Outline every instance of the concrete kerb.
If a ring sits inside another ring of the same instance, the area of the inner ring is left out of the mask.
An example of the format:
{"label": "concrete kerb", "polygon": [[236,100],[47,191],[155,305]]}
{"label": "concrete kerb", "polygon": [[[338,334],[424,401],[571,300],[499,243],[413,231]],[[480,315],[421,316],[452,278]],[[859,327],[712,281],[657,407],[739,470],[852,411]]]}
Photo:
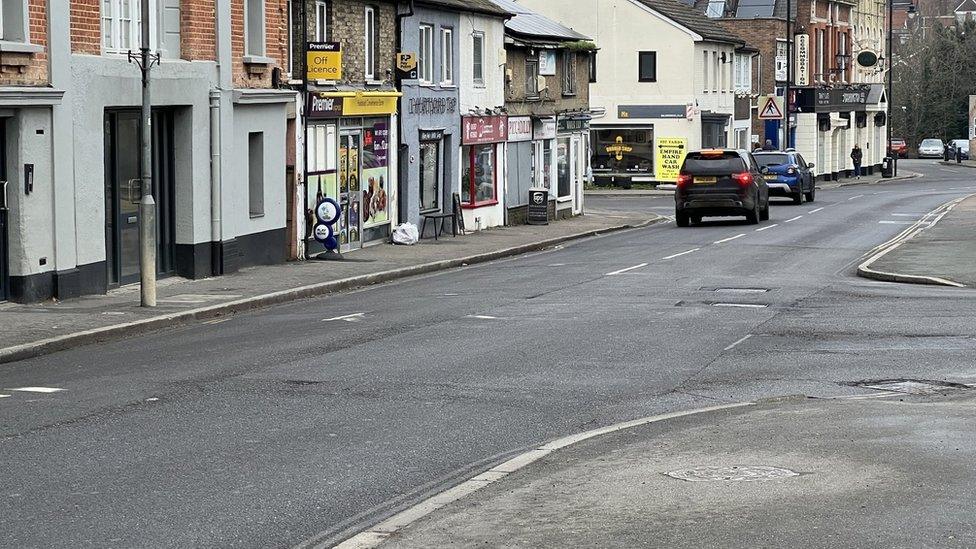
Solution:
{"label": "concrete kerb", "polygon": [[179,325],[187,322],[205,320],[327,294],[388,282],[399,279],[469,265],[487,262],[507,257],[545,249],[565,242],[629,229],[645,227],[666,220],[661,215],[641,223],[623,224],[566,235],[460,258],[438,261],[289,289],[180,312],[166,314],[146,319],[81,331],[0,349],[0,364],[14,362],[76,347],[145,333]]}
{"label": "concrete kerb", "polygon": [[[603,435],[645,425],[688,416],[755,406],[756,402],[740,402],[646,417],[560,438],[529,450],[507,460],[491,469],[408,508],[334,546],[337,549],[373,549],[385,542],[392,534],[409,526],[436,511],[516,472],[560,449]],[[315,545],[315,547],[325,549],[328,545]]]}
{"label": "concrete kerb", "polygon": [[976,195],[973,194],[944,203],[924,216],[914,224],[891,239],[870,252],[871,256],[857,267],[857,274],[862,277],[881,281],[945,286],[965,288],[965,285],[941,277],[921,275],[913,275],[876,270],[871,268],[873,264],[886,255],[895,250],[925,230],[935,225],[940,221],[958,204],[964,200]]}
{"label": "concrete kerb", "polygon": [[923,174],[915,172],[911,172],[905,175],[888,178],[882,178],[878,180],[855,180],[847,182],[831,183],[823,186],[819,185],[816,186],[817,189],[833,189],[852,186],[881,184],[918,178],[923,177]]}

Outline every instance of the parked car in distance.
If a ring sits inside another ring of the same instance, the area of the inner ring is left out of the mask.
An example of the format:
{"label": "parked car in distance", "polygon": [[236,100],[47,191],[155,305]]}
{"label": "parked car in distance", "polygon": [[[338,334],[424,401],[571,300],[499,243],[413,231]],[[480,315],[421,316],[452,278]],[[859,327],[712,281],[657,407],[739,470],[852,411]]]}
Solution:
{"label": "parked car in distance", "polygon": [[752,154],[744,150],[724,149],[708,149],[688,152],[679,174],[675,191],[676,213],[676,222],[679,227],[687,227],[693,222],[697,224],[706,216],[731,216],[744,215],[750,223],[756,224],[769,218],[769,189],[756,161]]}
{"label": "parked car in distance", "polygon": [[928,138],[922,140],[918,148],[918,158],[943,158],[945,151],[945,145],[941,139],[933,138]]}
{"label": "parked car in distance", "polygon": [[806,162],[800,154],[794,151],[780,152],[755,152],[753,155],[763,174],[769,189],[770,196],[776,196],[792,198],[794,204],[802,204],[804,195],[809,203],[815,201],[815,176],[812,170],[814,164]]}
{"label": "parked car in distance", "polygon": [[891,151],[891,154],[896,155],[900,158],[906,158],[909,153],[909,148],[907,142],[902,138],[892,138],[890,142],[889,150]]}
{"label": "parked car in distance", "polygon": [[961,158],[968,161],[969,157],[970,143],[968,139],[955,139],[950,142],[950,159],[955,159],[955,154],[956,150],[961,150]]}

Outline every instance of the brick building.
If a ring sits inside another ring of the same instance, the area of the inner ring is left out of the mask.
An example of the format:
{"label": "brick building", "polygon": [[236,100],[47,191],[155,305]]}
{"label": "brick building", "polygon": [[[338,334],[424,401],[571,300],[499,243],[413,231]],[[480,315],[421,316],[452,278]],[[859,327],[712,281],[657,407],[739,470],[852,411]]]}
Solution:
{"label": "brick building", "polygon": [[5,0],[0,50],[0,122],[9,209],[0,254],[4,261],[0,276],[6,297],[24,302],[101,292],[139,279],[138,245],[141,82],[139,68],[128,60],[128,51],[138,49],[143,21],[152,28],[151,50],[159,53],[159,63],[152,68],[153,189],[157,206],[158,274],[196,278],[231,272],[242,266],[284,261],[287,256],[288,222],[297,213],[288,209],[288,144],[295,93],[276,86],[288,61],[288,6],[286,0],[151,0],[149,14],[140,14],[139,3],[120,0]]}

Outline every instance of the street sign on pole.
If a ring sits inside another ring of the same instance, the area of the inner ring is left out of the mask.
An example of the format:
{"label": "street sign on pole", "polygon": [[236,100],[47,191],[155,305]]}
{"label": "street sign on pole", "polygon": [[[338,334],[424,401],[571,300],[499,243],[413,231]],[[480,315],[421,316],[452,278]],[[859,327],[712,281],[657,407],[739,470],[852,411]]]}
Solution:
{"label": "street sign on pole", "polygon": [[760,107],[758,111],[758,118],[761,120],[778,120],[784,117],[782,105],[782,99],[779,97],[770,95],[764,97],[760,102]]}

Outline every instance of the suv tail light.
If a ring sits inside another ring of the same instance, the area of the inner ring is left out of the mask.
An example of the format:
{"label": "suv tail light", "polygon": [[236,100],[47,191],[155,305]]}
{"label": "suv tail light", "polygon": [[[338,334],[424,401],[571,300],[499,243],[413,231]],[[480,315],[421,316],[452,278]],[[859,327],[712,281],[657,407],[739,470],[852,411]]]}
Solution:
{"label": "suv tail light", "polygon": [[754,180],[753,175],[749,172],[745,172],[741,173],[733,174],[732,179],[736,181],[741,187],[747,187],[753,184]]}
{"label": "suv tail light", "polygon": [[692,184],[693,178],[692,174],[684,173],[680,173],[677,179],[676,186],[683,189]]}

